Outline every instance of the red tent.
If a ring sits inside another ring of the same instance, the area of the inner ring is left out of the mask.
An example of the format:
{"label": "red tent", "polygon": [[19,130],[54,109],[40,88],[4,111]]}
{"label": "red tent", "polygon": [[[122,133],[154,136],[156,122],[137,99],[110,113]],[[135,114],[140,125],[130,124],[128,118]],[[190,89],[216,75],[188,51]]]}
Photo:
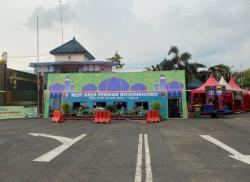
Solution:
{"label": "red tent", "polygon": [[232,77],[231,76],[231,80],[230,78],[229,84],[234,90],[239,91],[243,91],[243,89],[242,89],[237,85]]}
{"label": "red tent", "polygon": [[203,85],[198,88],[191,91],[192,95],[198,93],[205,93],[205,90],[206,86],[216,86],[220,85],[216,79],[211,75],[208,79]]}
{"label": "red tent", "polygon": [[233,78],[231,78],[229,82],[229,84],[235,91],[242,92],[243,94],[243,100],[239,101],[240,100],[236,101],[235,105],[236,104],[238,104],[238,107],[240,107],[244,110],[249,111],[250,109],[250,94],[249,90],[241,89],[235,82]]}
{"label": "red tent", "polygon": [[[191,100],[193,105],[194,97],[196,95],[205,94],[205,90],[206,86],[216,86],[220,85],[216,79],[211,75],[210,76],[206,82],[201,86],[198,88],[191,91]],[[197,102],[202,102],[199,104],[204,104],[205,102],[205,97],[200,99],[203,99]]]}

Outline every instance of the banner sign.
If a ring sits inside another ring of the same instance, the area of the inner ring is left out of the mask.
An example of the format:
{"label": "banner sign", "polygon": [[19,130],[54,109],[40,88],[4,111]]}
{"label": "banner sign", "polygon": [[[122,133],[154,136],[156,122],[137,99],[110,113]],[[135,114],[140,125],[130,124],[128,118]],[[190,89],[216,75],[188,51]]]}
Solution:
{"label": "banner sign", "polygon": [[107,105],[117,102],[127,102],[128,109],[133,109],[135,102],[147,102],[151,106],[155,101],[161,102],[162,106],[160,111],[161,115],[166,117],[168,114],[167,100],[168,96],[172,98],[179,98],[182,100],[180,110],[183,114],[183,118],[187,117],[186,108],[185,79],[185,72],[182,70],[178,71],[168,71],[146,72],[112,73],[114,72],[104,73],[72,73],[48,74],[48,86],[46,92],[49,94],[45,102],[45,117],[49,117],[49,112],[51,112],[51,108],[55,108],[58,104],[66,102],[71,104],[78,103],[86,103],[91,108],[93,108],[95,102],[106,102]]}
{"label": "banner sign", "polygon": [[7,119],[24,118],[33,118],[37,117],[37,107],[32,107],[16,106],[0,106],[0,119]]}
{"label": "banner sign", "polygon": [[243,100],[243,92],[239,91],[235,91],[233,92],[234,100]]}
{"label": "banner sign", "polygon": [[225,86],[220,86],[220,85],[218,86],[206,86],[205,91],[206,91],[206,95],[209,96],[223,96],[227,93],[226,92]]}
{"label": "banner sign", "polygon": [[124,100],[137,99],[147,97],[158,97],[161,95],[157,92],[112,92],[106,93],[100,92],[82,93],[72,92],[74,93],[69,93],[65,95],[65,97],[74,98],[87,98],[90,100]]}

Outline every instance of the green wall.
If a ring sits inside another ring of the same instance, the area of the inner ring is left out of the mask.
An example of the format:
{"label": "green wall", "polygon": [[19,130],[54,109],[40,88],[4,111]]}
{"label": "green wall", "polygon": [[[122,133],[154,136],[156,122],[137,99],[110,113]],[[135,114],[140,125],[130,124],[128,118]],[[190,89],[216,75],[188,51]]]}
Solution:
{"label": "green wall", "polygon": [[[70,78],[70,81],[74,81],[74,85],[75,85],[74,91],[79,92],[84,85],[89,84],[93,84],[97,86],[104,80],[113,77],[118,77],[127,81],[130,85],[138,83],[142,83],[147,86],[147,91],[154,91],[154,85],[155,81],[161,82],[160,81],[160,76],[163,75],[166,77],[166,82],[169,83],[173,81],[177,81],[183,84],[182,98],[183,118],[187,118],[187,106],[186,102],[185,79],[185,75],[184,71],[180,70],[176,70],[174,71],[165,71],[143,72],[137,72],[115,73],[52,73],[48,75],[48,89],[51,84],[53,84],[57,83],[64,84],[65,82],[65,78],[66,76]],[[49,91],[47,90],[45,92],[45,117],[48,117],[49,103]]]}

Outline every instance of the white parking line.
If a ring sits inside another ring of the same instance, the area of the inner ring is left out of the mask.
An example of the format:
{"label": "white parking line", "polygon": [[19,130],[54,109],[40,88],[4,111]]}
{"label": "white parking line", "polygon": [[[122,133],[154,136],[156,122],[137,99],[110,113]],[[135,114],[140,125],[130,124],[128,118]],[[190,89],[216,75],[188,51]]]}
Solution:
{"label": "white parking line", "polygon": [[148,140],[148,135],[146,134],[142,135],[141,133],[139,136],[138,148],[137,157],[136,169],[135,178],[135,182],[142,182],[142,161],[143,163],[142,159],[143,155],[142,151],[143,141],[143,137],[144,135],[144,139],[145,159],[145,164],[146,182],[153,182],[153,178],[152,174],[151,163],[149,147]]}
{"label": "white parking line", "polygon": [[49,152],[33,160],[33,161],[38,162],[48,162],[52,160],[54,158],[60,154],[65,150],[67,149],[75,143],[83,138],[87,136],[87,134],[83,134],[73,139],[59,136],[49,135],[41,133],[28,133],[31,135],[36,136],[40,136],[54,139],[60,141],[62,144]]}
{"label": "white parking line", "polygon": [[137,158],[136,169],[135,178],[135,182],[141,182],[142,178],[141,170],[142,166],[142,134],[140,134],[139,137],[138,147]]}
{"label": "white parking line", "polygon": [[218,146],[232,154],[233,155],[229,155],[229,157],[230,157],[245,163],[250,164],[250,155],[244,155],[227,145],[216,139],[209,135],[200,135],[201,137],[214,144]]}
{"label": "white parking line", "polygon": [[153,182],[152,172],[151,165],[150,153],[149,148],[148,139],[148,135],[146,134],[144,134],[145,151],[145,156],[146,172],[146,182]]}

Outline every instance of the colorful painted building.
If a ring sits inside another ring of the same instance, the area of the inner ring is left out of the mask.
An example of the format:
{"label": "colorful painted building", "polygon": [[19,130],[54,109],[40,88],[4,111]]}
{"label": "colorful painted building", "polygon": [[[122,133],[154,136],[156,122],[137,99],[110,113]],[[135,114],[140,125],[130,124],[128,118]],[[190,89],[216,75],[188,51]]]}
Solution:
{"label": "colorful painted building", "polygon": [[159,102],[161,106],[160,113],[163,118],[187,118],[185,79],[185,75],[184,71],[174,71],[141,72],[119,73],[52,73],[48,75],[48,88],[45,92],[45,118],[47,118],[52,111],[60,108],[63,103],[67,103],[71,105],[72,108],[82,105],[86,105],[90,108],[102,107],[106,107],[113,104],[120,105],[128,111],[136,107],[141,107],[145,110],[151,110],[154,102]]}

